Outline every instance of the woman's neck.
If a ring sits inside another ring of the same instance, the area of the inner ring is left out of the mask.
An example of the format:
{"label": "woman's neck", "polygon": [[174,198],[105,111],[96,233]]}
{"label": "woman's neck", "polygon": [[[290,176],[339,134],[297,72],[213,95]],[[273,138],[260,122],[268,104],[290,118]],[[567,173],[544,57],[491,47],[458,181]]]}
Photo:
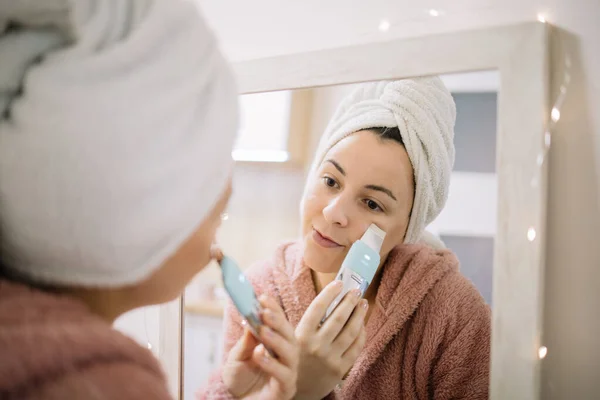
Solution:
{"label": "woman's neck", "polygon": [[71,297],[85,304],[90,311],[111,324],[121,315],[135,307],[129,305],[129,297],[124,289],[106,289],[84,288],[77,288],[34,282],[29,278],[8,268],[0,264],[0,279],[5,279],[9,281],[55,295]]}
{"label": "woman's neck", "polygon": [[112,325],[117,318],[135,307],[128,305],[129,301],[121,289],[99,289],[77,288],[61,288],[54,291],[69,296],[78,300],[85,304],[93,314],[95,314],[103,319],[107,322]]}
{"label": "woman's neck", "polygon": [[311,273],[316,292],[317,294],[330,283],[334,281],[338,273],[323,273],[315,271],[311,269]]}

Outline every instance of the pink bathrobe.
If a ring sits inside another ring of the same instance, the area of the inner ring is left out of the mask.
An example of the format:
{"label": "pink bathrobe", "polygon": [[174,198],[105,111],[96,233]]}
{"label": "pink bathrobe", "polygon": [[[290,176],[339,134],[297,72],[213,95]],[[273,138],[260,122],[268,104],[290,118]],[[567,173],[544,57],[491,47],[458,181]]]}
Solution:
{"label": "pink bathrobe", "polygon": [[[367,332],[366,345],[341,388],[334,389],[326,399],[436,399],[487,399],[490,357],[491,312],[474,285],[460,274],[458,259],[449,251],[437,251],[421,245],[403,245],[393,250],[385,264],[374,308],[366,326]],[[295,327],[316,295],[310,271],[302,262],[302,247],[300,243],[290,243],[279,248],[273,260],[251,267],[247,272],[258,294],[265,293],[279,300],[289,320]],[[239,314],[230,305],[226,312],[225,356],[243,332]],[[212,377],[200,398],[227,398],[227,392],[218,373]]]}
{"label": "pink bathrobe", "polygon": [[112,329],[108,322],[95,315],[81,302],[67,296],[48,293],[0,278],[0,400],[171,400],[165,376],[159,364],[150,351],[140,346],[131,339]]}

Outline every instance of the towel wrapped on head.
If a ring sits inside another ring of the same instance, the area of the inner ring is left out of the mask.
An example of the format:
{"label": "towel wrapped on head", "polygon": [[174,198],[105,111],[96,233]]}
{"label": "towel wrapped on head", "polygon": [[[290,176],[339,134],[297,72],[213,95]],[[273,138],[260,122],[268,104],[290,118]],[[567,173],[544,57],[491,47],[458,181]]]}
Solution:
{"label": "towel wrapped on head", "polygon": [[451,172],[454,164],[455,152],[453,140],[456,115],[455,101],[439,77],[420,77],[418,78],[366,83],[360,85],[341,101],[320,141],[311,170],[310,177],[316,172],[328,151],[345,137],[359,131],[374,128],[398,128],[414,170],[415,188],[415,196],[410,219],[405,238],[405,243],[414,243],[423,241],[434,247],[444,246],[440,241],[424,230],[439,214],[447,201]]}
{"label": "towel wrapped on head", "polygon": [[193,2],[152,0],[0,0],[0,198],[1,248],[4,263],[15,272],[43,282],[74,285],[122,286],[141,281],[162,265],[199,226],[223,193],[232,167],[231,152],[237,127],[237,92],[230,69],[219,51],[215,40]]}

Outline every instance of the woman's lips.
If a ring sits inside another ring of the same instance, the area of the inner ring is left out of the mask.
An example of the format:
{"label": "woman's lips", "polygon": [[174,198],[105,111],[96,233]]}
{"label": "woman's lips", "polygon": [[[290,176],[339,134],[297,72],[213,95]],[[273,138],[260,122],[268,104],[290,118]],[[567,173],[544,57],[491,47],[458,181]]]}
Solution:
{"label": "woman's lips", "polygon": [[325,248],[333,248],[342,247],[341,245],[327,237],[323,235],[318,231],[315,229],[313,229],[312,239],[319,245]]}

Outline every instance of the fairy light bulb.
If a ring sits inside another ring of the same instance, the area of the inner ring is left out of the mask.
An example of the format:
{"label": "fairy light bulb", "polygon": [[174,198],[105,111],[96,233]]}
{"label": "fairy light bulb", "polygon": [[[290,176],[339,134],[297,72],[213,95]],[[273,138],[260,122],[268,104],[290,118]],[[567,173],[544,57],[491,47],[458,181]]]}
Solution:
{"label": "fairy light bulb", "polygon": [[538,166],[542,166],[544,162],[544,156],[541,152],[539,155],[538,153],[537,161],[536,159]]}
{"label": "fairy light bulb", "polygon": [[560,111],[557,107],[553,107],[551,113],[551,117],[553,122],[555,122],[555,123],[559,121],[561,115]]}
{"label": "fairy light bulb", "polygon": [[537,19],[538,21],[542,23],[546,23],[547,21],[543,14],[538,14]]}
{"label": "fairy light bulb", "polygon": [[532,178],[532,179],[530,183],[530,184],[533,188],[537,188],[538,184],[538,182],[537,178]]}
{"label": "fairy light bulb", "polygon": [[390,29],[391,25],[389,21],[384,19],[379,24],[379,28],[378,26],[379,31],[383,32],[387,32]]}
{"label": "fairy light bulb", "polygon": [[527,237],[530,242],[532,242],[535,240],[536,236],[536,231],[534,227],[530,227],[527,232]]}
{"label": "fairy light bulb", "polygon": [[548,347],[542,346],[538,349],[538,355],[540,360],[544,359],[546,356],[548,351],[547,348]]}

